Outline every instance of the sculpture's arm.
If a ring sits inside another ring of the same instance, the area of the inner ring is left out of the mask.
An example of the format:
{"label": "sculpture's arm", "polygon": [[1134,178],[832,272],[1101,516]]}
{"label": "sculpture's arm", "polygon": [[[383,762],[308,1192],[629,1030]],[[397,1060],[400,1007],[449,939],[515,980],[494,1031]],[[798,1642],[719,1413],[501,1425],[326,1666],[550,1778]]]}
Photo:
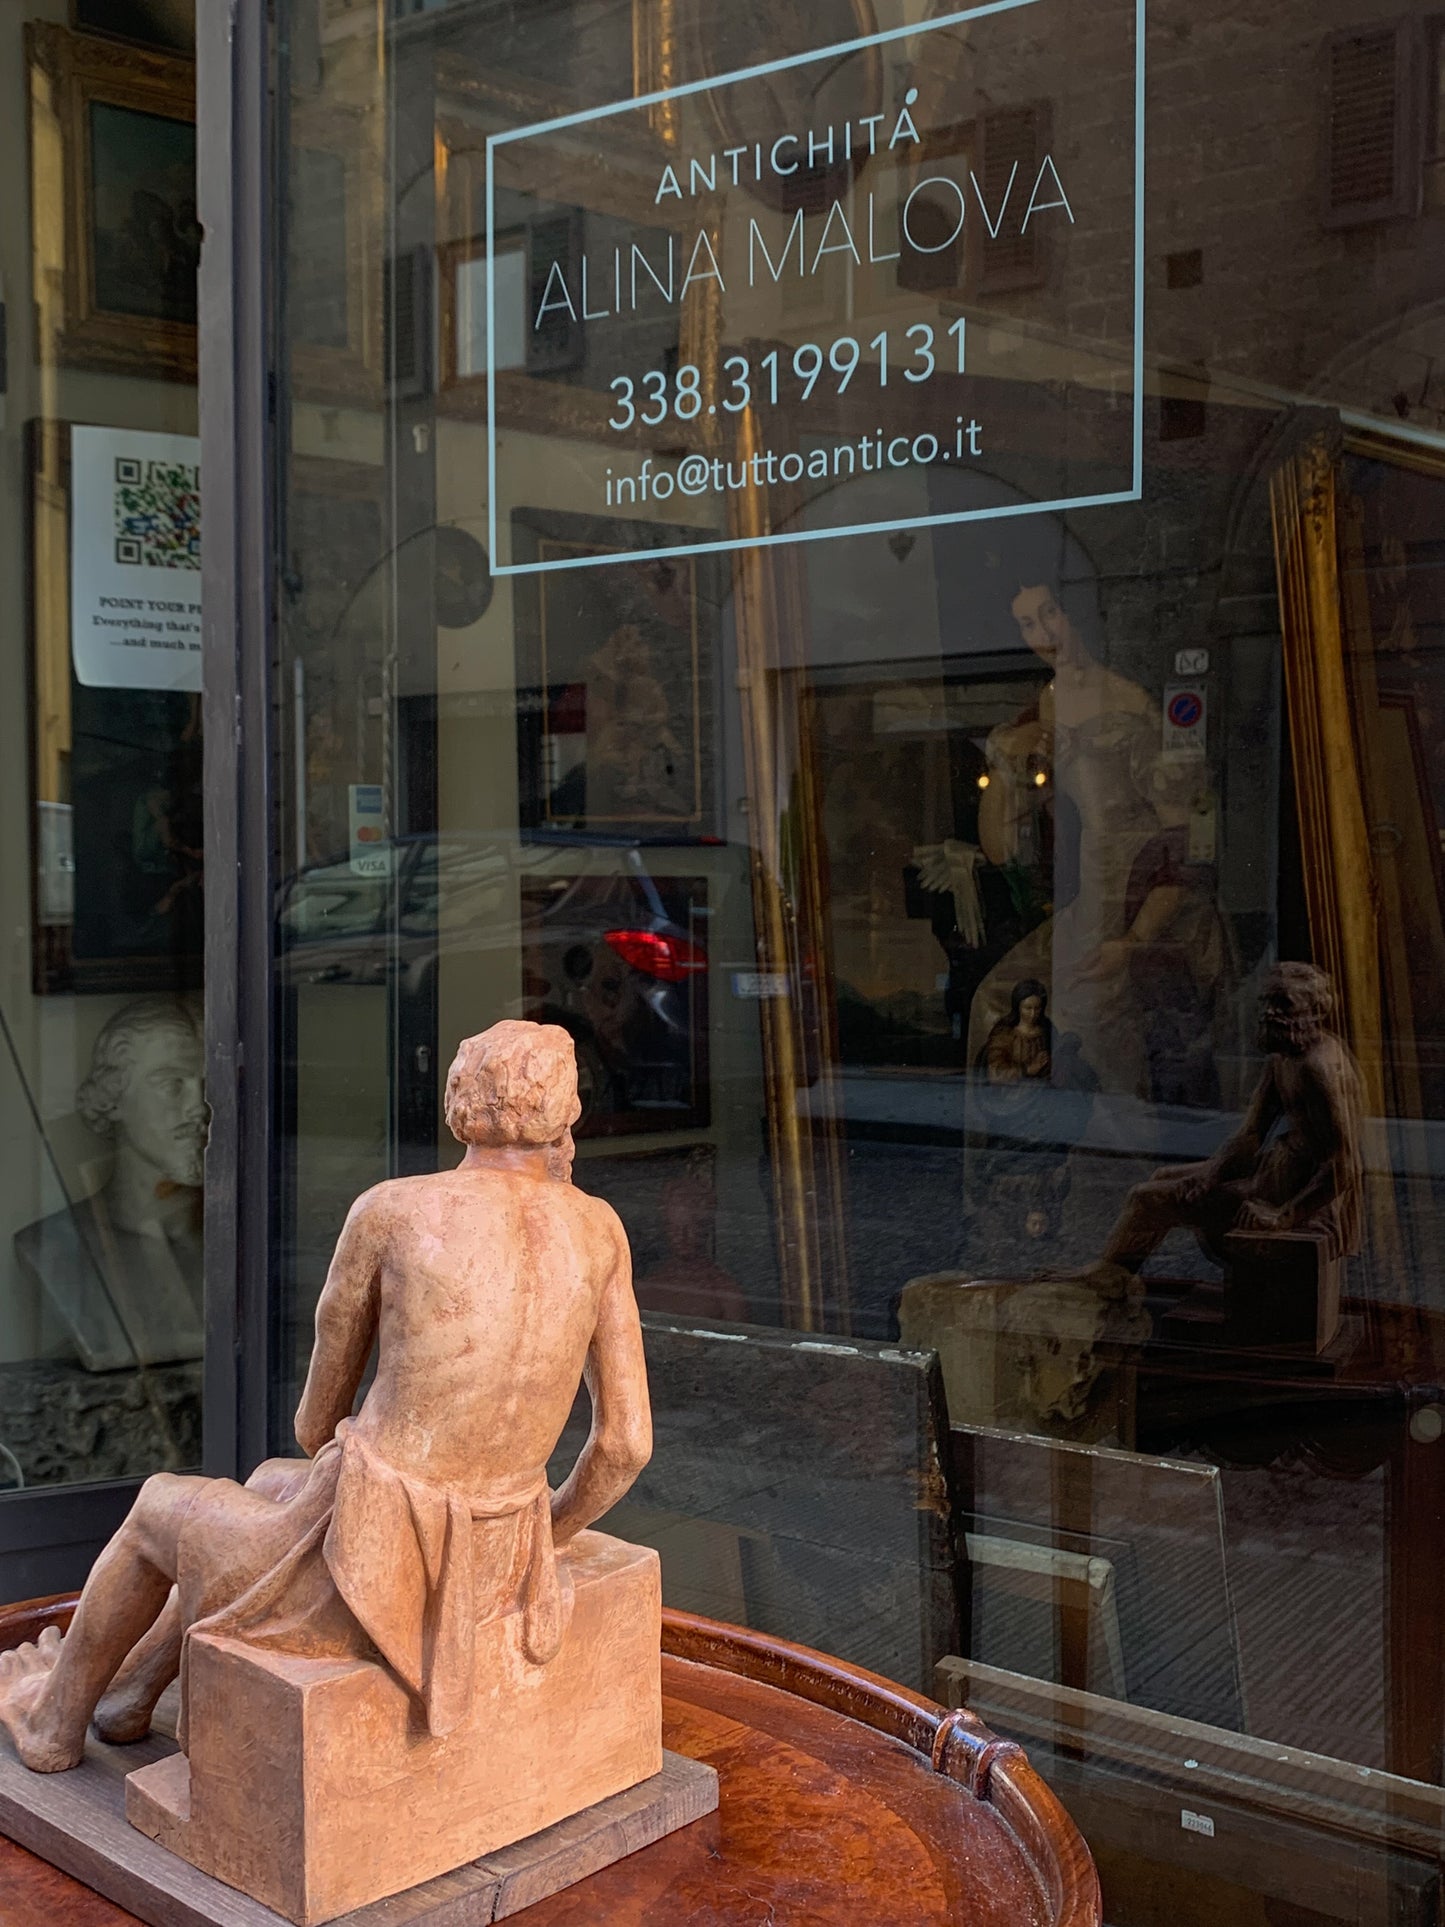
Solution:
{"label": "sculpture's arm", "polygon": [[1128,933],[1129,940],[1135,944],[1148,945],[1158,943],[1166,937],[1175,918],[1190,900],[1191,891],[1185,884],[1160,882],[1153,885],[1138,910]]}
{"label": "sculpture's arm", "polygon": [[332,1438],[339,1423],[350,1414],[375,1339],[378,1317],[378,1291],[382,1242],[379,1209],[375,1192],[366,1193],[354,1203],[339,1237],[316,1312],[315,1341],[308,1374],[295,1419],[295,1435],[304,1452],[311,1457]]}
{"label": "sculpture's arm", "polygon": [[1255,1219],[1287,1230],[1313,1218],[1358,1179],[1357,1124],[1348,1098],[1345,1080],[1314,1065],[1298,1105],[1306,1136],[1318,1154],[1314,1170],[1300,1190],[1270,1213],[1258,1208],[1251,1214]]}
{"label": "sculpture's arm", "polygon": [[1266,1067],[1239,1128],[1220,1148],[1211,1160],[1221,1180],[1246,1176],[1252,1171],[1268,1133],[1281,1113],[1281,1102],[1272,1061]]}
{"label": "sculpture's arm", "polygon": [[1023,1066],[1014,1060],[1012,1031],[1000,1038],[995,1027],[984,1050],[983,1060],[990,1084],[1017,1084],[1023,1075]]}
{"label": "sculpture's arm", "polygon": [[1282,1109],[1272,1062],[1266,1068],[1239,1128],[1207,1160],[1194,1164],[1170,1168],[1166,1174],[1184,1185],[1183,1197],[1189,1202],[1197,1202],[1222,1183],[1249,1176],[1256,1166],[1264,1140]]}
{"label": "sculpture's arm", "polygon": [[652,1428],[641,1327],[632,1286],[630,1254],[624,1233],[614,1219],[614,1257],[584,1375],[593,1405],[590,1434],[568,1479],[552,1498],[553,1541],[563,1545],[623,1498],[652,1454]]}

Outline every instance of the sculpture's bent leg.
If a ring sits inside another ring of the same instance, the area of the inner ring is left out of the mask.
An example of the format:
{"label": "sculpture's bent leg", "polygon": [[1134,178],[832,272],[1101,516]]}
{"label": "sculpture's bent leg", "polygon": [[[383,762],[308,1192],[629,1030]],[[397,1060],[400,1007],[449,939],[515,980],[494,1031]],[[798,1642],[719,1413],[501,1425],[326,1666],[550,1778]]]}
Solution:
{"label": "sculpture's bent leg", "polygon": [[98,1703],[92,1723],[99,1738],[110,1744],[125,1744],[141,1740],[149,1733],[155,1708],[163,1693],[179,1675],[184,1628],[178,1594],[173,1587],[161,1614],[124,1661]]}
{"label": "sculpture's bent leg", "polygon": [[1189,1196],[1190,1167],[1173,1167],[1160,1172],[1131,1190],[1099,1263],[1136,1274],[1174,1228],[1188,1228],[1222,1237],[1237,1219],[1242,1205],[1236,1185],[1216,1184],[1195,1199]]}
{"label": "sculpture's bent leg", "polygon": [[[162,1695],[179,1674],[184,1626],[178,1595],[173,1589],[161,1614],[130,1653],[107,1688],[96,1709],[93,1724],[98,1737],[111,1744],[125,1744],[140,1740],[149,1732],[155,1708]],[[310,1472],[310,1461],[289,1458],[265,1461],[247,1480],[246,1489],[278,1502],[289,1499]]]}
{"label": "sculpture's bent leg", "polygon": [[96,1562],[82,1594],[70,1631],[62,1641],[50,1628],[37,1642],[0,1655],[0,1723],[8,1732],[24,1765],[48,1773],[74,1767],[82,1759],[87,1726],[101,1695],[127,1654],[162,1613],[176,1575],[178,1542],[185,1517],[194,1500],[210,1481],[161,1473],[145,1483],[129,1516]]}

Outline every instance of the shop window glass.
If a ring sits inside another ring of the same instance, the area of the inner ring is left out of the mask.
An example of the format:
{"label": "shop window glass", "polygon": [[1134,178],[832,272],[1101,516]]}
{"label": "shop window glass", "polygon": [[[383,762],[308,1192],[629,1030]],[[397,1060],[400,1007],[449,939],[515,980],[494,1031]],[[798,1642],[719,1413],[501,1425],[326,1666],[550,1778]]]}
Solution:
{"label": "shop window glass", "polygon": [[584,1103],[576,1178],[617,1205],[632,1243],[656,1409],[657,1453],[614,1525],[660,1547],[669,1602],[810,1643],[962,1704],[1025,1741],[1089,1833],[1115,1924],[1434,1919],[1445,1707],[1435,1542],[1445,1493],[1441,1121],[1445,1114],[1445,779],[1439,769],[1442,441],[1434,17],[1313,7],[1140,9],[1130,0],[1034,0],[998,11],[859,1],[573,0],[491,11],[281,0],[280,448],[277,1008],[283,1127],[270,1432],[284,1450],[327,1258],[350,1200],[371,1182],[451,1158],[439,1101],[455,1041],[505,1016],[560,1022],[575,1038]]}
{"label": "shop window glass", "polygon": [[[0,211],[0,296],[4,312],[0,431],[6,479],[0,510],[5,811],[0,838],[0,893],[8,911],[0,1008],[0,1504],[65,1485],[132,1478],[199,1464],[203,1326],[201,1188],[207,1126],[202,1037],[202,746],[200,716],[200,494],[196,407],[197,356],[194,23],[189,6],[15,6],[0,23],[5,193]],[[36,1512],[14,1512],[33,1546],[54,1546]]]}

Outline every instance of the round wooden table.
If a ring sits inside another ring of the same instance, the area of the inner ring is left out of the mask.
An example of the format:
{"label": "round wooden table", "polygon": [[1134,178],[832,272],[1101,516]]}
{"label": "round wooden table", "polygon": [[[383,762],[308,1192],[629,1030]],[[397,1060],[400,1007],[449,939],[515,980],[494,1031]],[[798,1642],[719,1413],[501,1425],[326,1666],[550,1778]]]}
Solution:
{"label": "round wooden table", "polygon": [[[854,1927],[1098,1927],[1102,1917],[1097,1879],[1087,1847],[1066,1813],[1014,1744],[998,1739],[969,1712],[953,1712],[867,1672],[768,1636],[675,1612],[664,1614],[664,1736],[667,1747],[713,1765],[721,1778],[719,1811],[525,1911],[530,1927]],[[129,1927],[136,1918],[8,1841],[0,1838],[0,1922],[63,1921],[70,1927]],[[45,1625],[67,1626],[75,1599],[64,1597],[0,1609],[0,1650],[34,1638]]]}

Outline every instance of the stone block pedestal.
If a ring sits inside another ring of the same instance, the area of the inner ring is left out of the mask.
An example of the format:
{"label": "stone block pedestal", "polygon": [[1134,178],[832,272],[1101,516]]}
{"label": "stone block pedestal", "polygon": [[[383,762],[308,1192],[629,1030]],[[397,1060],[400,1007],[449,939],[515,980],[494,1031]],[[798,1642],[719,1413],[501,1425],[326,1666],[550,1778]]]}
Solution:
{"label": "stone block pedestal", "polygon": [[575,1587],[575,1607],[561,1651],[545,1668],[531,1665],[522,1653],[520,1611],[478,1629],[475,1705],[464,1725],[440,1741],[427,1734],[405,1689],[379,1662],[295,1658],[207,1634],[192,1639],[189,1662],[191,1752],[141,1767],[126,1780],[126,1813],[133,1826],[215,1878],[254,1897],[301,1927],[313,1926],[466,1865],[637,1785],[661,1772],[660,1573],[655,1551],[585,1532],[559,1558]]}

